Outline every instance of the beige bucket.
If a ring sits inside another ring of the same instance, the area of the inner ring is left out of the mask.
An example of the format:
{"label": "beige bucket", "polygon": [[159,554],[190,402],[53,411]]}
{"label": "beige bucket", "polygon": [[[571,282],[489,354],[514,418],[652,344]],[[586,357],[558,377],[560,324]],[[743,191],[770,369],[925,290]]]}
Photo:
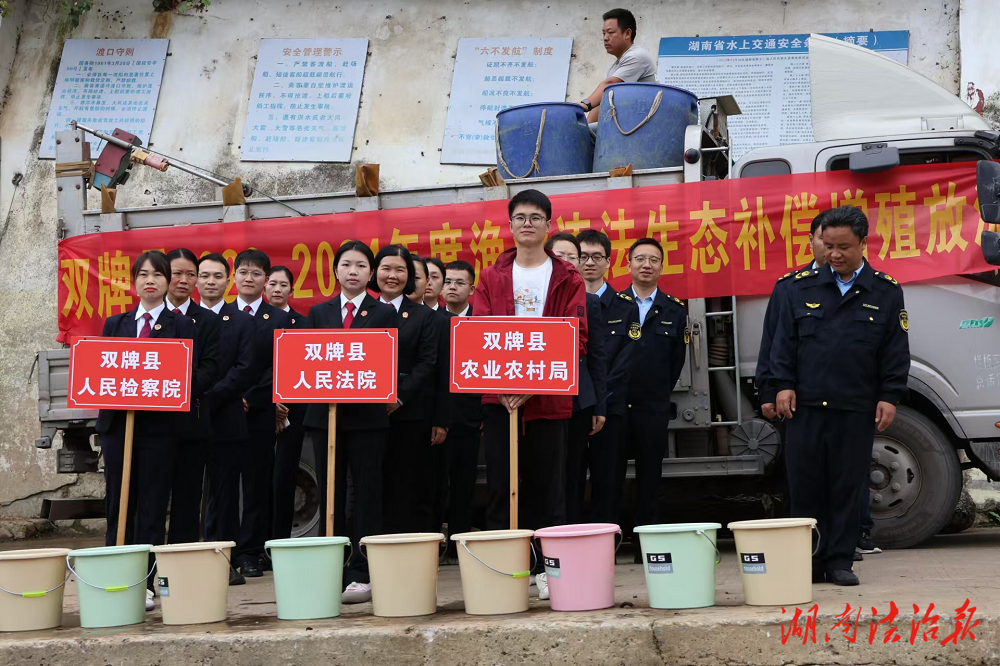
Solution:
{"label": "beige bucket", "polygon": [[440,555],[440,544],[446,540],[442,533],[405,533],[363,537],[360,542],[362,552],[368,560],[371,580],[374,615],[384,617],[406,617],[434,614],[437,609],[437,594],[438,562]]}
{"label": "beige bucket", "polygon": [[67,578],[66,557],[70,551],[66,549],[51,548],[0,552],[0,632],[43,630],[60,626],[62,619],[64,585]]}
{"label": "beige bucket", "polygon": [[452,535],[451,540],[456,542],[459,560],[465,609],[466,613],[476,615],[492,615],[524,612],[528,610],[531,560],[531,542],[534,532],[530,530],[497,530],[474,532]]}
{"label": "beige bucket", "polygon": [[816,518],[786,518],[782,519],[752,520],[729,523],[728,527],[734,534],[746,605],[797,605],[812,602],[812,530],[816,528]]}
{"label": "beige bucket", "polygon": [[230,542],[201,542],[171,545],[155,546],[151,550],[156,556],[157,576],[162,607],[163,622],[167,625],[178,625],[220,622],[226,620],[229,585],[230,551],[237,544]]}

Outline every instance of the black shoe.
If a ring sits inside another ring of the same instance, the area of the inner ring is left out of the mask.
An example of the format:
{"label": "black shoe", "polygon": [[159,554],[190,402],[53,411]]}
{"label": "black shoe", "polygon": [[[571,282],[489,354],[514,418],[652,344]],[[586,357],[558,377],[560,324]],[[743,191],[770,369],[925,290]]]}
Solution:
{"label": "black shoe", "polygon": [[269,557],[263,552],[259,557],[260,569],[263,571],[273,571],[272,563]]}
{"label": "black shoe", "polygon": [[240,573],[247,578],[262,577],[263,573],[258,561],[254,560],[246,560],[240,566]]}
{"label": "black shoe", "polygon": [[859,579],[852,571],[846,570],[835,570],[827,572],[826,576],[829,582],[839,586],[855,586],[859,585]]}
{"label": "black shoe", "polygon": [[873,542],[869,532],[862,532],[857,544],[857,548],[864,554],[877,554],[883,552]]}
{"label": "black shoe", "polygon": [[863,557],[862,550],[860,547],[856,547],[853,558],[853,561],[863,561]]}
{"label": "black shoe", "polygon": [[817,584],[826,582],[826,575],[824,571],[820,570],[812,570],[812,583]]}
{"label": "black shoe", "polygon": [[641,550],[637,548],[634,554],[634,558],[633,560],[634,564],[643,564],[643,560]]}
{"label": "black shoe", "polygon": [[242,585],[246,584],[246,578],[240,572],[233,568],[231,568],[229,574],[229,586],[238,585]]}

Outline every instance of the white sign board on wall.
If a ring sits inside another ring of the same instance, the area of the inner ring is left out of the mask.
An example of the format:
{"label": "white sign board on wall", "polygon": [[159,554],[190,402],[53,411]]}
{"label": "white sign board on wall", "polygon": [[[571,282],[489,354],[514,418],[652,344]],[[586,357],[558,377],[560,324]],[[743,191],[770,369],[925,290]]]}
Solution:
{"label": "white sign board on wall", "polygon": [[64,45],[39,155],[40,159],[55,159],[55,132],[69,129],[70,120],[110,134],[117,127],[135,135],[148,145],[156,108],[169,39],[140,40],[136,39],[110,40],[68,39]]}
{"label": "white sign board on wall", "polygon": [[[657,77],[658,82],[688,89],[701,98],[733,94],[743,115],[729,117],[728,124],[732,142],[732,158],[735,162],[747,151],[761,147],[813,141],[810,100],[808,49],[808,34],[756,35],[685,37],[662,38],[660,42]],[[882,31],[878,32],[823,33],[827,36],[874,50],[906,65],[908,49],[908,31]],[[859,74],[859,85],[863,85],[863,74]]]}
{"label": "white sign board on wall", "polygon": [[240,149],[241,160],[248,161],[350,162],[368,48],[368,39],[261,39]]}
{"label": "white sign board on wall", "polygon": [[496,114],[509,107],[541,102],[565,102],[572,45],[572,38],[492,38],[486,39],[464,38],[459,41],[443,144],[441,162],[448,164],[496,165],[495,136]]}
{"label": "white sign board on wall", "polygon": [[960,10],[960,37],[961,77],[960,96],[996,130],[1000,130],[1000,60],[997,56],[997,20],[1000,15],[1000,5],[994,0],[962,0]]}

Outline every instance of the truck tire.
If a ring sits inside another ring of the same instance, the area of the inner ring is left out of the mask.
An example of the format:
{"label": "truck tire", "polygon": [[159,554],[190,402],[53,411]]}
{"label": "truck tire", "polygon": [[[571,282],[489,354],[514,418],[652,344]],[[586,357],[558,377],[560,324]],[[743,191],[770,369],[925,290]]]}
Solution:
{"label": "truck tire", "polygon": [[931,420],[909,407],[900,406],[891,426],[881,433],[876,433],[870,469],[870,504],[874,521],[873,540],[879,547],[899,549],[918,545],[938,533],[950,521],[962,491],[963,479],[957,455],[950,441]]}

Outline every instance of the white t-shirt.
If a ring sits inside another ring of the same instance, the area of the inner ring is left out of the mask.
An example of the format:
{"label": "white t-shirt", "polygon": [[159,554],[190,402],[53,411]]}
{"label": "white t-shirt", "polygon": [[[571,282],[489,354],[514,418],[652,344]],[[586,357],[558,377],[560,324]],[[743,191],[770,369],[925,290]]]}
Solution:
{"label": "white t-shirt", "polygon": [[633,44],[624,54],[610,66],[606,78],[616,77],[625,82],[656,82],[656,62],[645,49]]}
{"label": "white t-shirt", "polygon": [[552,259],[548,258],[544,264],[534,268],[523,268],[514,261],[512,274],[515,309],[515,316],[542,316],[545,301],[552,272]]}

